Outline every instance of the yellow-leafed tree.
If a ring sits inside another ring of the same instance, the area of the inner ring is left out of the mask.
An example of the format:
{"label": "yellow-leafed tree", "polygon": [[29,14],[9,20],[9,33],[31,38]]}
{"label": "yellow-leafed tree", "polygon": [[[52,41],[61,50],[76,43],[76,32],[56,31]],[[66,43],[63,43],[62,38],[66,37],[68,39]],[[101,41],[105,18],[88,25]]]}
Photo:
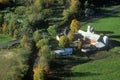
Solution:
{"label": "yellow-leafed tree", "polygon": [[67,46],[69,41],[68,37],[64,36],[61,36],[59,40],[59,46],[63,48]]}
{"label": "yellow-leafed tree", "polygon": [[70,25],[70,28],[73,33],[77,33],[80,28],[80,23],[77,19],[73,19]]}

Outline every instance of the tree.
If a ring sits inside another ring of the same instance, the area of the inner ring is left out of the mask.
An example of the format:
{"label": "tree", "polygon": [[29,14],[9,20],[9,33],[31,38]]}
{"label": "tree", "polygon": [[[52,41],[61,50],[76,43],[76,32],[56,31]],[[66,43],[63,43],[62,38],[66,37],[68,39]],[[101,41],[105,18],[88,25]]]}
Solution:
{"label": "tree", "polygon": [[44,38],[44,39],[39,40],[36,44],[37,48],[39,49],[43,47],[44,45],[48,45],[49,41],[49,40]]}
{"label": "tree", "polygon": [[50,34],[50,35],[55,36],[56,36],[57,32],[57,25],[52,25],[54,26],[49,26],[49,28],[47,29]]}
{"label": "tree", "polygon": [[70,31],[68,34],[68,37],[69,41],[73,41],[73,40],[75,36],[75,34],[74,33]]}
{"label": "tree", "polygon": [[79,12],[80,15],[80,1],[78,0],[67,0],[67,3],[65,3],[69,5],[68,8],[63,11],[63,15],[66,20],[70,18],[74,18],[73,17],[75,18],[76,14]]}
{"label": "tree", "polygon": [[37,42],[41,39],[41,35],[37,29],[33,34],[33,38],[35,42]]}
{"label": "tree", "polygon": [[70,7],[69,8],[72,13],[76,13],[78,10],[80,6],[80,1],[78,0],[71,0],[70,5]]}
{"label": "tree", "polygon": [[0,3],[3,4],[9,3],[9,0],[0,0]]}
{"label": "tree", "polygon": [[28,48],[28,43],[27,45],[28,39],[29,38],[25,35],[23,35],[21,41],[20,40],[20,45],[24,48]]}
{"label": "tree", "polygon": [[48,59],[50,56],[51,51],[48,45],[43,45],[45,46],[42,46],[39,52],[38,56],[43,56]]}
{"label": "tree", "polygon": [[70,28],[73,33],[77,33],[80,28],[80,22],[75,19],[73,19],[70,25]]}
{"label": "tree", "polygon": [[59,46],[62,48],[66,47],[67,45],[68,47],[68,42],[69,42],[68,38],[65,36],[61,36],[59,40]]}
{"label": "tree", "polygon": [[43,57],[40,57],[37,62],[37,63],[33,69],[34,74],[33,77],[34,79],[32,80],[45,80],[43,79],[47,76],[46,75],[49,71],[49,66],[47,58]]}

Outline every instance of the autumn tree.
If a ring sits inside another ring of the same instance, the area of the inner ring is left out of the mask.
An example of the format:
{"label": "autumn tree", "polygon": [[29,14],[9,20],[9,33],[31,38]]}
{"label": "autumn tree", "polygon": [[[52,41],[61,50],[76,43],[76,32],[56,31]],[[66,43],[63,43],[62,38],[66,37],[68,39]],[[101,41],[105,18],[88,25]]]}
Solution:
{"label": "autumn tree", "polygon": [[48,73],[49,71],[49,66],[47,58],[43,57],[40,57],[37,62],[34,68],[33,69],[34,75],[33,76],[33,80],[44,80],[44,79]]}
{"label": "autumn tree", "polygon": [[80,22],[78,20],[74,19],[73,19],[70,25],[70,28],[73,33],[77,33],[80,28]]}
{"label": "autumn tree", "polygon": [[68,46],[69,39],[65,36],[61,36],[59,40],[59,46],[62,48],[66,47],[67,46]]}
{"label": "autumn tree", "polygon": [[70,5],[70,7],[69,8],[72,13],[76,13],[78,10],[80,6],[80,1],[78,0],[71,0]]}
{"label": "autumn tree", "polygon": [[3,4],[9,3],[9,0],[0,0],[0,3]]}
{"label": "autumn tree", "polygon": [[74,33],[70,31],[68,34],[68,38],[70,42],[74,40],[75,34]]}
{"label": "autumn tree", "polygon": [[[80,1],[78,0],[67,0],[67,3],[65,3],[69,5],[68,8],[63,11],[63,15],[65,19],[69,19],[70,17],[74,17],[74,19],[77,12],[78,14],[80,6]],[[80,14],[80,13],[79,12],[79,14]]]}

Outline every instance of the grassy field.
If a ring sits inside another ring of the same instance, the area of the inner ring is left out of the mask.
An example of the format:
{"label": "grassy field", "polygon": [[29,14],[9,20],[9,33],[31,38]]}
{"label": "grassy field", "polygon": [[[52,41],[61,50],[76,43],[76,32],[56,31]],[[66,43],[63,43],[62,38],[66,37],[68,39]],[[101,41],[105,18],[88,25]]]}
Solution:
{"label": "grassy field", "polygon": [[[87,29],[87,25],[91,25],[95,28],[95,32],[100,34],[102,33],[106,33],[106,35],[108,35],[110,39],[114,40],[112,44],[114,44],[114,42],[116,42],[115,44],[116,46],[110,50],[108,51],[102,51],[95,54],[96,58],[96,59],[93,59],[93,60],[83,64],[78,64],[74,66],[72,66],[71,71],[71,72],[72,75],[66,79],[69,80],[67,79],[72,80],[119,80],[120,78],[120,73],[119,75],[120,69],[119,70],[120,66],[120,41],[119,43],[120,39],[120,13],[115,13],[115,14],[108,16],[105,17],[82,26],[82,30],[86,30]],[[100,59],[97,59],[98,57]],[[110,56],[105,56],[108,55]]]}
{"label": "grassy field", "polygon": [[12,40],[12,38],[8,36],[1,34],[0,35],[0,43],[4,43]]}
{"label": "grassy field", "polygon": [[92,25],[94,28],[96,33],[100,33],[98,34],[104,33],[110,37],[108,38],[110,38],[120,41],[120,13],[116,13],[116,14],[108,16],[107,16],[96,21],[94,21],[90,23],[86,24],[83,26],[82,27],[83,30],[87,30],[87,27],[88,25]]}

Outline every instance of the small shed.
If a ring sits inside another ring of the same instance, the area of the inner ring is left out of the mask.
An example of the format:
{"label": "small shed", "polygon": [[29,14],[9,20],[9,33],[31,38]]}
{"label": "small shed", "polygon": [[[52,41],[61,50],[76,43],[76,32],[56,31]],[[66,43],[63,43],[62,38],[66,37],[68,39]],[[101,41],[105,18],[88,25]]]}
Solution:
{"label": "small shed", "polygon": [[71,55],[73,53],[73,49],[71,48],[66,48],[59,50],[55,50],[53,51],[57,54],[56,55],[60,56],[61,55]]}

